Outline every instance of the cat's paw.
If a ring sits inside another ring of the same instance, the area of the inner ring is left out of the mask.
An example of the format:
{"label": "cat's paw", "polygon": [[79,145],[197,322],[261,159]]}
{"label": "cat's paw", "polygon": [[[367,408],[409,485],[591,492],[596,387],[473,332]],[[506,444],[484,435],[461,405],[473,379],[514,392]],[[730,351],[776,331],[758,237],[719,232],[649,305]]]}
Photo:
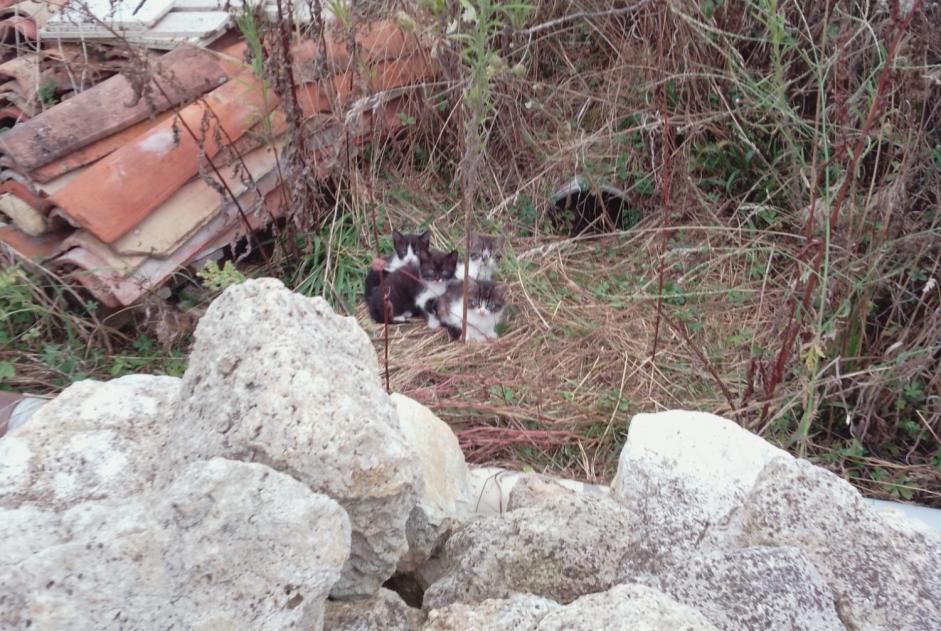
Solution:
{"label": "cat's paw", "polygon": [[383,271],[386,267],[387,263],[384,259],[380,257],[376,257],[371,261],[370,267],[373,271],[378,272]]}

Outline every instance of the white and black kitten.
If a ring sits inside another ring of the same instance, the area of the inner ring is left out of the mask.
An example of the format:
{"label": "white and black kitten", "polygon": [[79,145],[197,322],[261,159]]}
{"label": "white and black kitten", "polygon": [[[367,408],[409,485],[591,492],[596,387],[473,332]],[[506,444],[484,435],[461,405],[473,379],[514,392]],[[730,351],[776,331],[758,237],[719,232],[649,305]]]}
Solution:
{"label": "white and black kitten", "polygon": [[410,265],[417,266],[419,262],[418,255],[420,251],[427,251],[430,247],[430,231],[427,230],[420,234],[410,234],[402,233],[396,230],[393,234],[393,253],[374,259],[366,276],[364,290],[367,303],[372,292],[380,284],[380,276],[388,275],[400,268]]}
{"label": "white and black kitten", "polygon": [[[496,328],[502,318],[505,302],[505,297],[503,287],[493,282],[468,280],[467,341],[485,341],[497,338]],[[462,331],[463,313],[463,282],[454,282],[449,285],[447,291],[436,300],[435,307],[437,318],[446,329],[452,340],[459,339]],[[431,318],[429,318],[429,326],[436,329]]]}
{"label": "white and black kitten", "polygon": [[431,328],[437,328],[437,318],[435,310],[436,299],[445,293],[450,283],[455,282],[455,275],[458,262],[458,251],[447,253],[431,250],[419,254],[420,264],[420,276],[423,286],[415,301],[419,313],[425,316]]}
{"label": "white and black kitten", "polygon": [[[471,234],[470,249],[468,256],[468,277],[475,280],[491,280],[494,272],[502,258],[505,239],[499,236],[480,234]],[[456,278],[463,280],[464,276],[464,263],[462,262],[457,265]]]}
{"label": "white and black kitten", "polygon": [[402,323],[415,316],[435,317],[427,312],[430,304],[434,304],[434,300],[444,292],[448,281],[453,280],[455,267],[457,262],[457,251],[446,253],[429,249],[425,249],[418,252],[418,264],[406,264],[387,275],[368,292],[367,299],[370,315],[377,323]]}

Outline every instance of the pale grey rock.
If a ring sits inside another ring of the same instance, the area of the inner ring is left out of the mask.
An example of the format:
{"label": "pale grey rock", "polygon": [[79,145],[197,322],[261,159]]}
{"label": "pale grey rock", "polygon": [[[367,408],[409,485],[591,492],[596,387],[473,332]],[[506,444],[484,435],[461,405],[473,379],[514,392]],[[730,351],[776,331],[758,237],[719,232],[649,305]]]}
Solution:
{"label": "pale grey rock", "polygon": [[941,539],[926,529],[908,526],[898,520],[885,520],[848,483],[831,473],[802,460],[778,459],[768,464],[760,475],[744,505],[741,528],[744,541],[751,545],[792,546],[800,549],[818,569],[835,596],[837,610],[843,623],[849,629],[937,629],[941,613]]}
{"label": "pale grey rock", "polygon": [[395,592],[382,588],[371,598],[327,602],[324,629],[332,631],[420,631],[425,617],[424,611],[407,606]]}
{"label": "pale grey rock", "polygon": [[250,629],[321,628],[325,598],[338,577],[349,552],[350,522],[337,503],[264,466],[217,459],[192,464],[165,491],[123,500],[83,502],[61,513],[60,543],[40,549],[12,564],[0,563],[0,629],[125,629],[129,628]]}
{"label": "pale grey rock", "polygon": [[168,466],[162,449],[169,431],[168,425],[178,400],[181,382],[178,378],[144,375],[135,375],[104,382],[89,380],[77,382],[35,412],[30,421],[0,443],[0,506],[11,508],[34,503],[46,510],[60,511],[85,501],[127,497],[152,488],[157,471]]}
{"label": "pale grey rock", "polygon": [[423,631],[503,631],[509,629],[517,631],[711,631],[715,629],[702,614],[658,591],[642,585],[616,585],[608,591],[585,595],[564,606],[551,600],[529,594],[516,594],[504,599],[489,599],[474,605],[458,603],[430,611]]}
{"label": "pale grey rock", "polygon": [[561,605],[551,600],[529,594],[515,594],[506,599],[488,599],[473,605],[458,603],[430,611],[423,631],[535,631],[539,623],[549,612],[560,609]]}
{"label": "pale grey rock", "polygon": [[59,515],[34,506],[27,506],[11,509],[0,507],[0,568],[18,563],[48,547],[61,543],[62,538],[59,529]]}
{"label": "pale grey rock", "polygon": [[511,511],[522,508],[535,506],[545,501],[556,497],[576,494],[573,490],[569,489],[548,477],[530,473],[523,476],[512,488],[506,510]]}
{"label": "pale grey rock", "polygon": [[418,458],[401,433],[394,407],[381,385],[375,352],[368,338],[353,318],[337,316],[323,299],[295,295],[275,279],[259,279],[233,285],[211,304],[195,331],[195,343],[184,379],[179,416],[186,423],[185,430],[174,434],[170,451],[171,459],[177,461],[217,456],[267,464],[339,502],[349,514],[353,529],[352,552],[333,594],[337,597],[370,596],[392,574],[407,549],[405,524],[417,502],[420,482]]}
{"label": "pale grey rock", "polygon": [[668,562],[669,555],[681,549],[718,545],[735,536],[731,522],[765,464],[776,457],[791,458],[787,454],[729,420],[711,414],[683,411],[670,411],[654,414],[637,414],[631,421],[627,442],[620,455],[618,470],[612,484],[613,496],[640,516],[643,533],[644,549],[638,556],[646,559],[649,570],[656,571],[657,566]]}
{"label": "pale grey rock", "polygon": [[567,606],[549,612],[536,627],[536,631],[712,631],[716,629],[699,611],[678,602],[666,594],[646,586],[635,584],[617,585],[605,592],[582,596]]}
{"label": "pale grey rock", "polygon": [[632,579],[656,588],[700,612],[719,629],[731,631],[742,629],[769,631],[824,631],[845,629],[836,611],[833,594],[818,571],[797,548],[769,548],[757,547],[724,552],[713,552],[682,560],[657,576],[629,575]]}
{"label": "pale grey rock", "polygon": [[422,484],[419,501],[408,518],[406,532],[409,548],[408,553],[399,560],[398,572],[415,572],[439,549],[454,530],[469,519],[471,513],[466,463],[456,436],[449,426],[425,406],[401,394],[393,393],[390,397],[396,408],[400,429],[406,440],[417,453]]}
{"label": "pale grey rock", "polygon": [[584,594],[604,590],[615,584],[624,556],[629,554],[634,543],[636,520],[634,514],[613,500],[598,494],[577,494],[557,497],[533,507],[523,508],[506,514],[477,518],[453,535],[445,547],[445,574],[426,591],[424,601],[425,609],[441,608],[456,602],[472,604],[491,598],[505,598],[514,593],[530,593],[566,603]]}
{"label": "pale grey rock", "polygon": [[[492,515],[507,512],[510,506],[510,499],[514,489],[517,484],[534,476],[543,481],[563,487],[575,493],[597,494],[611,497],[611,487],[539,474],[527,473],[490,466],[468,466],[468,485],[470,490],[471,508],[475,515]],[[533,501],[537,498],[532,496]]]}

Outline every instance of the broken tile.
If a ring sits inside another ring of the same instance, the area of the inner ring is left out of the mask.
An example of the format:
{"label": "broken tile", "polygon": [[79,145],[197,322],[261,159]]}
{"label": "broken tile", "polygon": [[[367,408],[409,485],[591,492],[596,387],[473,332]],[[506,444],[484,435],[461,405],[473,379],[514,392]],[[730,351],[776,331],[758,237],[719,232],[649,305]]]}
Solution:
{"label": "broken tile", "polygon": [[128,34],[127,38],[129,42],[154,48],[171,49],[185,43],[197,44],[201,46],[207,45],[222,35],[231,24],[231,16],[226,11],[212,11],[194,12],[173,11],[165,16],[152,27],[139,33]]}
{"label": "broken tile", "polygon": [[40,71],[40,54],[34,53],[17,56],[1,64],[0,65],[0,81],[7,80],[15,81],[16,89],[20,95],[31,95],[38,91]]}
{"label": "broken tile", "polygon": [[380,62],[368,69],[369,76],[364,78],[356,71],[350,71],[321,82],[300,84],[297,89],[298,99],[305,116],[311,116],[315,113],[332,111],[334,99],[342,108],[353,99],[383,91],[422,82],[434,77],[440,68],[424,55],[414,55],[396,60]]}
{"label": "broken tile", "polygon": [[300,82],[314,82],[323,78],[319,67],[323,49],[326,49],[326,63],[330,72],[337,74],[348,70],[357,65],[370,65],[380,61],[396,59],[418,53],[421,47],[419,40],[413,35],[406,34],[391,20],[382,20],[361,25],[356,29],[355,36],[357,59],[353,60],[347,37],[330,31],[326,33],[323,41],[307,39],[292,48],[296,76]]}
{"label": "broken tile", "polygon": [[17,256],[27,261],[42,261],[52,256],[60,250],[62,243],[72,230],[65,229],[47,233],[37,237],[30,236],[11,225],[0,226],[0,240],[11,252],[12,256]]}
{"label": "broken tile", "polygon": [[[158,125],[140,137],[89,167],[85,173],[51,197],[58,211],[68,220],[84,228],[106,243],[111,243],[125,234],[165,201],[198,171],[201,144],[204,154],[210,158],[220,151],[219,139],[235,140],[278,104],[276,97],[262,89],[262,83],[249,72],[222,85],[199,101],[181,110],[178,115]],[[202,136],[202,144],[187,129]],[[178,124],[180,117],[186,124]]]}
{"label": "broken tile", "polygon": [[111,247],[97,239],[93,235],[81,230],[72,233],[63,243],[63,248],[78,247],[82,248],[101,260],[101,268],[114,273],[122,277],[129,277],[145,261],[146,257],[142,255],[124,255],[114,251]]}
{"label": "broken tile", "polygon": [[0,214],[5,216],[20,230],[30,236],[39,236],[46,232],[47,225],[45,216],[13,193],[0,193]]}
{"label": "broken tile", "polygon": [[[85,287],[95,299],[102,303],[105,307],[116,308],[121,305],[110,288],[124,282],[122,278],[106,270],[103,261],[82,248],[74,248],[55,258],[50,264],[66,273],[70,278],[75,280]],[[77,268],[72,271],[67,270],[71,267]]]}
{"label": "broken tile", "polygon": [[[134,87],[128,78],[122,75],[115,75],[0,135],[0,149],[24,172],[31,171],[148,118],[152,114],[149,99],[136,99]],[[154,63],[155,79],[150,85],[159,85],[161,89],[153,88],[151,101],[158,111],[165,111],[175,105],[187,102],[212,89],[228,79],[230,71],[215,53],[187,46],[172,51],[161,57]]]}
{"label": "broken tile", "polygon": [[173,8],[173,0],[97,0],[84,0],[80,3],[70,4],[47,22],[43,35],[51,36],[75,33],[93,33],[110,28],[115,31],[126,32],[146,30],[155,24]]}

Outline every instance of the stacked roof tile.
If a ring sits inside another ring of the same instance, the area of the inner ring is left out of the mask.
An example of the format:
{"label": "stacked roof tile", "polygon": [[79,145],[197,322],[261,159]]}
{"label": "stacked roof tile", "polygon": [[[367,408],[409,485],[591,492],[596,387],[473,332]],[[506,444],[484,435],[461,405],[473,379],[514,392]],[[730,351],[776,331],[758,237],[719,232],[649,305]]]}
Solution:
{"label": "stacked roof tile", "polygon": [[[100,303],[112,308],[134,304],[173,275],[177,270],[269,224],[287,212],[278,166],[280,155],[290,141],[287,123],[277,98],[241,59],[245,44],[237,41],[215,51],[186,44],[156,58],[149,78],[130,72],[115,75],[27,119],[20,120],[0,136],[0,223],[0,239],[8,253],[47,265],[82,284]],[[413,101],[401,96],[403,89],[429,80],[437,70],[418,41],[390,22],[379,21],[357,29],[353,57],[349,35],[328,33],[325,42],[302,41],[294,47],[296,97],[305,118],[305,148],[314,154],[319,176],[326,176],[345,141],[362,142],[377,131],[389,131],[401,125]]]}

